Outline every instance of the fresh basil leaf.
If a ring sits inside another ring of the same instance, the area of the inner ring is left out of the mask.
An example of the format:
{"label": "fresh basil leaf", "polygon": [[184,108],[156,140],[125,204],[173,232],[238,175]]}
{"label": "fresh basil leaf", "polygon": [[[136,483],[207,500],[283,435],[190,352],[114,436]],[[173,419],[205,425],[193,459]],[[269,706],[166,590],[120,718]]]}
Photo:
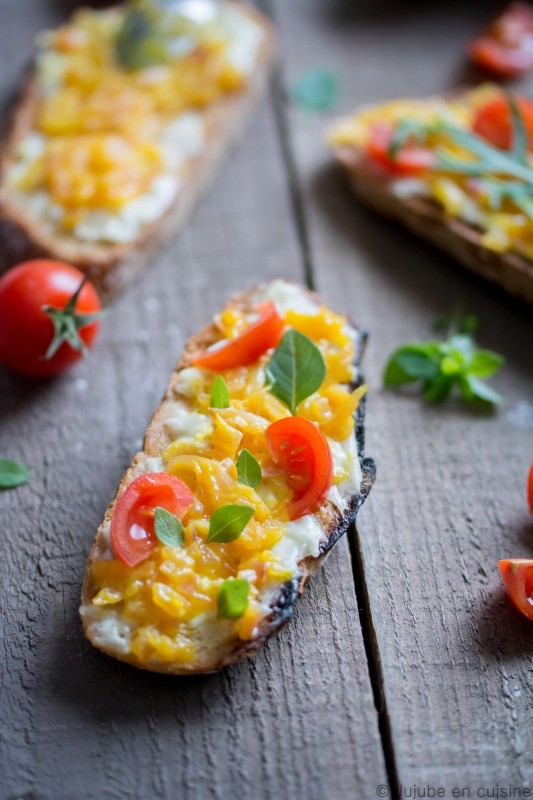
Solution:
{"label": "fresh basil leaf", "polygon": [[9,489],[14,488],[25,483],[29,480],[30,473],[28,468],[20,462],[9,459],[0,459],[0,489]]}
{"label": "fresh basil leaf", "polygon": [[153,21],[146,11],[138,7],[132,7],[126,14],[115,42],[115,52],[118,62],[124,69],[132,71],[143,69],[155,65],[165,63],[168,59],[168,51],[165,43],[158,35]]}
{"label": "fresh basil leaf", "polygon": [[499,370],[505,362],[504,357],[494,351],[479,349],[475,351],[468,369],[470,374],[479,378],[484,378],[489,377]]}
{"label": "fresh basil leaf", "polygon": [[184,527],[180,520],[173,514],[167,510],[161,507],[156,507],[154,513],[154,529],[158,540],[164,544],[176,547],[182,547],[184,540]]}
{"label": "fresh basil leaf", "polygon": [[312,68],[301,74],[292,85],[289,92],[293,103],[306,110],[313,112],[322,112],[331,109],[337,101],[339,90],[339,81],[335,74],[329,70],[321,68]]}
{"label": "fresh basil leaf", "polygon": [[498,393],[477,377],[473,375],[465,375],[461,380],[460,385],[463,396],[468,400],[476,400],[493,405],[499,405],[503,399]]}
{"label": "fresh basil leaf", "polygon": [[231,504],[217,509],[211,517],[207,542],[217,542],[228,543],[238,538],[245,528],[254,513],[255,509],[247,505]]}
{"label": "fresh basil leaf", "polygon": [[452,377],[440,374],[435,377],[424,385],[423,396],[427,403],[437,403],[441,402],[448,397],[454,382]]}
{"label": "fresh basil leaf", "polygon": [[321,386],[326,373],[326,369],[323,357],[317,346],[306,336],[295,330],[290,329],[285,334],[275,350],[266,370],[267,381],[270,385],[270,391],[284,403],[294,414],[299,403],[312,394]]}
{"label": "fresh basil leaf", "polygon": [[224,379],[221,375],[217,375],[215,378],[210,399],[210,408],[228,408],[230,405],[230,394],[226,383]]}
{"label": "fresh basil leaf", "polygon": [[217,593],[217,600],[218,616],[233,619],[238,619],[243,615],[248,606],[248,598],[249,586],[248,581],[238,578],[231,578],[224,581],[221,585]]}
{"label": "fresh basil leaf", "polygon": [[238,458],[236,464],[238,475],[238,482],[245,485],[255,488],[259,484],[262,479],[262,472],[260,464],[254,456],[247,449],[243,449]]}
{"label": "fresh basil leaf", "polygon": [[437,343],[428,343],[427,345],[421,344],[407,344],[397,349],[390,358],[386,366],[384,374],[384,383],[388,386],[400,385],[422,379],[430,379],[436,376],[439,370],[438,364],[434,360],[439,348]]}

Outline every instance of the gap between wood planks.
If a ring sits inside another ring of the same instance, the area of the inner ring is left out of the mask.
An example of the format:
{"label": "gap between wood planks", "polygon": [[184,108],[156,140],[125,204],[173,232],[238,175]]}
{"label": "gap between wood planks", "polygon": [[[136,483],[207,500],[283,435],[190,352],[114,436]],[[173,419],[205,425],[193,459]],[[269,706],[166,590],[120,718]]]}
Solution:
{"label": "gap between wood planks", "polygon": [[[352,525],[348,532],[349,545],[358,611],[374,702],[378,718],[378,723],[386,770],[389,783],[391,800],[400,800],[401,791],[397,770],[391,727],[384,686],[382,665],[372,615],[357,526]],[[283,159],[287,172],[288,189],[301,256],[306,285],[310,290],[315,290],[314,267],[304,201],[290,133],[290,124],[286,106],[287,91],[282,59],[279,57],[271,76],[270,86]],[[275,22],[275,15],[271,0],[257,0],[257,5]]]}

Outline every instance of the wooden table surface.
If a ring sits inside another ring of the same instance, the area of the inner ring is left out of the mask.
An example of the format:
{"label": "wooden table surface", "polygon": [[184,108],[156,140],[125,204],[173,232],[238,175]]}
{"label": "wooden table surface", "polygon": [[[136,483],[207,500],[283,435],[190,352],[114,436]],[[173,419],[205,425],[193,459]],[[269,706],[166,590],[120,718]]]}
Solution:
{"label": "wooden table surface", "polygon": [[[462,270],[448,258],[357,206],[332,166],[322,140],[328,119],[286,107],[285,88],[306,68],[325,65],[342,78],[338,111],[398,95],[438,93],[471,76],[464,72],[463,51],[470,36],[493,12],[495,3],[310,0],[270,0],[266,6],[280,27],[282,62],[244,140],[233,152],[181,235],[161,255],[136,287],[113,306],[92,357],[55,383],[33,384],[0,372],[0,453],[31,465],[32,479],[24,488],[0,494],[0,547],[2,651],[0,746],[0,800],[228,799],[233,798],[328,800],[415,797],[417,789],[443,789],[439,797],[526,797],[533,786],[533,626],[511,608],[500,586],[496,560],[505,556],[533,556],[533,526],[525,504],[525,476],[533,454],[532,312]],[[77,611],[84,564],[93,534],[149,419],[185,339],[207,321],[230,293],[273,275],[313,282],[331,305],[348,313],[372,332],[365,365],[370,385],[367,416],[367,450],[378,462],[378,479],[354,532],[340,544],[299,605],[294,621],[253,660],[209,677],[177,679],[138,672],[98,653],[83,638]],[[454,403],[430,409],[413,396],[382,390],[380,376],[388,353],[403,340],[430,336],[433,319],[460,300],[479,317],[482,344],[504,354],[508,362],[493,383],[506,399],[498,415],[477,417]],[[0,89],[5,102],[30,54],[34,33],[63,19],[76,3],[47,0],[0,0]]]}

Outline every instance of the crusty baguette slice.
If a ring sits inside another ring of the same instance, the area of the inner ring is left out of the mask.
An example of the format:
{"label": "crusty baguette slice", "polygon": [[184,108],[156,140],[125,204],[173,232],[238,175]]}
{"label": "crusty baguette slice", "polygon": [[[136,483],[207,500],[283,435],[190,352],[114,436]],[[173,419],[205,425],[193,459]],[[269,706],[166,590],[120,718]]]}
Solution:
{"label": "crusty baguette slice", "polygon": [[[263,39],[258,50],[256,67],[248,79],[244,90],[227,96],[204,111],[205,137],[201,150],[189,159],[180,175],[180,188],[175,199],[159,219],[143,225],[135,239],[126,243],[84,243],[70,235],[57,235],[28,215],[22,202],[3,186],[6,174],[12,163],[16,146],[31,131],[38,101],[36,76],[32,70],[28,75],[12,112],[5,135],[0,143],[0,272],[23,260],[39,257],[58,259],[70,263],[89,275],[106,305],[136,280],[141,271],[149,265],[156,252],[178,231],[204,190],[211,182],[218,166],[232,144],[242,133],[256,101],[264,87],[270,66],[276,51],[274,30],[268,21],[251,6],[239,3],[240,10],[258,24],[263,32]],[[227,4],[233,0],[221,0]]]}
{"label": "crusty baguette slice", "polygon": [[[132,480],[146,470],[146,460],[158,458],[171,441],[165,429],[165,423],[171,414],[176,398],[176,385],[182,370],[191,366],[191,356],[221,339],[220,330],[211,323],[189,340],[175,370],[172,374],[162,401],[152,418],[145,435],[142,451],[135,456],[104,516],[90,553],[82,590],[82,603],[80,609],[86,636],[97,647],[108,654],[133,665],[154,671],[175,674],[205,673],[214,671],[252,655],[278,630],[292,617],[296,600],[302,593],[305,585],[326,558],[333,546],[355,520],[358,511],[370,490],[375,478],[375,463],[364,455],[364,396],[356,410],[354,435],[361,474],[359,490],[347,496],[343,514],[329,499],[322,502],[315,515],[323,530],[323,540],[317,557],[308,556],[298,563],[298,574],[292,579],[280,585],[269,606],[269,611],[262,619],[258,633],[250,641],[242,641],[236,638],[230,648],[203,653],[201,658],[189,664],[163,663],[140,664],[131,653],[119,653],[102,642],[94,625],[92,600],[96,593],[91,576],[90,568],[95,559],[110,558],[109,527],[117,500]],[[227,307],[251,311],[262,300],[265,284],[233,297]],[[362,384],[362,375],[359,368],[366,341],[366,333],[353,327],[355,347],[355,379],[349,388],[353,389]],[[320,300],[315,294],[302,289],[302,293],[316,302]]]}
{"label": "crusty baguette slice", "polygon": [[444,250],[473,272],[499,285],[510,294],[533,304],[533,262],[515,252],[498,253],[482,245],[481,240],[482,234],[477,228],[461,220],[448,217],[435,201],[421,196],[397,196],[393,190],[393,184],[375,170],[369,169],[358,150],[348,147],[336,147],[334,151],[336,159],[346,172],[351,189],[363,203],[387,217],[400,222],[417,235]]}

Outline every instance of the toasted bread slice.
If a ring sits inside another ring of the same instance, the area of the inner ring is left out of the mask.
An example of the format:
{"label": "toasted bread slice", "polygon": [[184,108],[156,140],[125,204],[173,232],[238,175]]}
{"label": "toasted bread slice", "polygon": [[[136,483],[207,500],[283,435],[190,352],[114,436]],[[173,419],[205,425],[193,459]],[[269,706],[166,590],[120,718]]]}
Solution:
{"label": "toasted bread slice", "polygon": [[218,165],[234,141],[242,134],[251,111],[264,85],[276,51],[274,31],[269,22],[253,7],[230,0],[220,0],[220,5],[239,10],[242,17],[257,26],[261,33],[253,68],[247,76],[244,89],[227,94],[202,110],[203,138],[201,146],[172,174],[179,179],[179,188],[173,200],[157,219],[140,225],[134,237],[125,242],[85,241],[72,233],[56,229],[46,221],[37,218],[29,207],[24,193],[14,191],[5,181],[15,162],[18,145],[33,131],[40,96],[35,68],[30,72],[15,105],[0,148],[0,253],[0,271],[23,260],[40,257],[51,258],[68,262],[90,275],[104,302],[108,303],[135,281],[142,269],[149,264],[154,255],[179,229],[199,197],[212,180]]}
{"label": "toasted bread slice", "polygon": [[[533,261],[511,248],[504,252],[499,252],[486,246],[483,241],[484,231],[479,226],[446,212],[441,203],[432,197],[419,194],[416,189],[417,179],[413,180],[413,192],[405,178],[389,175],[369,162],[361,143],[350,145],[335,142],[333,134],[333,151],[336,159],[347,175],[351,189],[364,204],[388,218],[398,221],[418,236],[429,241],[451,255],[473,272],[497,284],[510,294],[533,303]],[[452,99],[460,101],[462,94],[457,92]],[[411,103],[418,102],[422,108],[424,101],[405,101]],[[443,98],[437,102],[445,104],[447,99]],[[483,87],[480,91],[487,92],[489,87]],[[377,117],[379,106],[374,109]]]}
{"label": "toasted bread slice", "polygon": [[[162,470],[173,471],[172,463],[161,458],[175,437],[171,420],[175,417],[177,404],[190,409],[202,392],[197,381],[212,381],[213,373],[191,367],[193,355],[221,340],[221,327],[213,322],[189,341],[147,430],[142,451],[135,456],[107,510],[92,547],[83,586],[80,611],[86,635],[93,644],[106,653],[141,668],[173,674],[212,672],[251,655],[292,616],[295,602],[307,582],[355,518],[374,481],[375,466],[372,460],[364,458],[364,399],[356,406],[354,428],[348,415],[352,432],[343,444],[330,440],[337,481],[315,511],[292,522],[281,522],[283,534],[274,547],[256,556],[264,561],[273,558],[281,572],[264,586],[257,600],[262,604],[254,622],[244,633],[237,622],[216,618],[216,606],[188,621],[171,628],[170,640],[153,639],[161,634],[161,629],[150,628],[150,607],[160,617],[161,613],[144,594],[148,621],[143,617],[143,633],[127,601],[101,606],[99,598],[107,589],[106,576],[113,582],[116,562],[110,545],[110,529],[117,502],[132,480],[146,472]],[[324,311],[317,296],[286,281],[274,281],[233,297],[224,313],[248,319],[259,304],[271,299],[289,324],[301,324],[289,309],[296,307],[319,322]],[[341,336],[348,336],[355,363],[349,383],[343,385],[347,398],[361,383],[360,364],[366,336],[343,318],[336,316],[342,323]],[[186,534],[187,554],[199,547],[207,547],[209,561],[226,548],[239,546],[239,539],[230,545],[206,544],[206,535],[185,518],[186,530],[192,526],[193,535]],[[195,652],[172,658],[172,646],[184,636]],[[247,380],[242,368],[224,373],[231,391],[234,380]],[[253,536],[261,536],[276,521],[267,517]],[[271,416],[288,414],[272,396],[276,407],[265,413]],[[147,584],[162,573],[150,572],[150,565],[140,580]],[[272,352],[266,352],[257,368],[262,371]],[[247,557],[262,545],[247,544]],[[250,372],[246,393],[250,394],[254,378]],[[138,576],[132,574],[129,585],[133,585]],[[146,636],[152,636],[150,645],[146,644]],[[251,414],[255,425],[259,417]],[[168,618],[163,614],[163,629]],[[163,556],[155,557],[160,565]],[[288,564],[290,574],[283,573]],[[110,586],[111,594],[118,588]],[[138,645],[140,636],[145,644]],[[336,346],[330,352],[340,352]]]}

